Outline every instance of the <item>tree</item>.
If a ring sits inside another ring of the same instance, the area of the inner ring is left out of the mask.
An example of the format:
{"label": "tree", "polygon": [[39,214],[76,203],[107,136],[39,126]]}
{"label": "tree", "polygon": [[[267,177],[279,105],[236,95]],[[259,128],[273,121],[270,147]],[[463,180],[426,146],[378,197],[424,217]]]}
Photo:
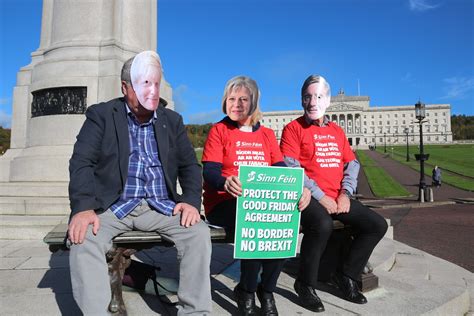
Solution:
{"label": "tree", "polygon": [[0,126],[0,155],[4,155],[3,154],[6,150],[10,148],[11,129],[4,129],[4,128]]}
{"label": "tree", "polygon": [[212,125],[213,124],[210,123],[201,125],[195,124],[190,124],[186,125],[186,128],[188,136],[194,148],[202,148],[204,145],[207,138],[207,136]]}
{"label": "tree", "polygon": [[454,137],[452,137],[456,140],[474,139],[474,116],[458,115],[453,115],[451,118],[451,129],[453,133]]}

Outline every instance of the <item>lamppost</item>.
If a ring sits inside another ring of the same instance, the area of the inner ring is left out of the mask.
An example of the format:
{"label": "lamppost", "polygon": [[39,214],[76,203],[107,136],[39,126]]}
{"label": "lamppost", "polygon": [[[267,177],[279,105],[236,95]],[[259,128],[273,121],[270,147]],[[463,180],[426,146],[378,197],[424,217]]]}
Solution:
{"label": "lamppost", "polygon": [[409,157],[409,128],[407,127],[405,127],[404,131],[406,135],[406,161],[408,162],[410,160]]}
{"label": "lamppost", "polygon": [[386,153],[387,152],[386,147],[386,134],[384,131],[384,153]]}
{"label": "lamppost", "polygon": [[423,141],[423,133],[422,124],[427,121],[423,121],[425,117],[425,104],[419,101],[415,105],[415,115],[418,121],[420,134],[420,153],[416,155],[416,160],[420,160],[420,172],[419,195],[419,202],[425,202],[425,197],[424,193],[426,185],[425,183],[424,166],[424,161],[429,159],[429,154],[424,154]]}

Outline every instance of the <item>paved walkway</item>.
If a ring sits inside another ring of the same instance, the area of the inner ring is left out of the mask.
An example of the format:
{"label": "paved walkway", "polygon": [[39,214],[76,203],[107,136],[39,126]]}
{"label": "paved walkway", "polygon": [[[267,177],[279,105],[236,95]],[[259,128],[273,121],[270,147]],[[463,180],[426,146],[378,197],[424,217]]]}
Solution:
{"label": "paved walkway", "polygon": [[[375,151],[366,151],[367,155],[371,158],[391,176],[398,182],[404,186],[413,196],[410,200],[417,199],[418,197],[418,190],[420,179],[420,173],[417,171],[392,159],[388,156]],[[443,201],[452,200],[452,198],[474,198],[474,192],[465,191],[443,183],[440,188],[433,188],[435,201]],[[425,184],[431,184],[431,171],[430,169],[425,172]],[[363,192],[369,194],[366,196],[374,196],[365,189]],[[359,181],[365,181],[362,177]],[[363,188],[366,185],[362,184]]]}
{"label": "paved walkway", "polygon": [[[410,197],[377,201],[369,201],[374,197],[367,182],[365,175],[362,170],[359,177],[359,191],[364,197],[363,202],[380,208],[373,208],[386,218],[390,218],[394,231],[394,239],[401,242],[462,266],[470,271],[474,272],[474,219],[474,204],[453,204],[453,198],[474,199],[474,193],[466,191],[444,184],[439,188],[433,188],[435,203],[417,203],[420,173],[398,162],[383,154],[373,151],[365,151],[369,156],[390,175],[397,181],[403,185],[412,193]],[[426,183],[431,184],[431,177],[426,177]]]}

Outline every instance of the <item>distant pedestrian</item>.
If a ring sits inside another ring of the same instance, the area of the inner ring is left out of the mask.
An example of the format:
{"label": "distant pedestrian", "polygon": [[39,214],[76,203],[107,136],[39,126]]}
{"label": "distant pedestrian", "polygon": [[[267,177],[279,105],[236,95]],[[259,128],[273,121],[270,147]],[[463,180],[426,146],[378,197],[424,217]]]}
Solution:
{"label": "distant pedestrian", "polygon": [[437,166],[435,166],[432,171],[432,185],[437,187],[438,189],[441,185],[441,169]]}

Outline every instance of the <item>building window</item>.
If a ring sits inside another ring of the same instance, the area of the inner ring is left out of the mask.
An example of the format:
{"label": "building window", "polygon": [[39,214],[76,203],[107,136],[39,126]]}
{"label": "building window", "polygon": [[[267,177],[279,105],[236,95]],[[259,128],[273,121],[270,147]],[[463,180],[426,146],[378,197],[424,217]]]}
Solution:
{"label": "building window", "polygon": [[276,117],[275,122],[278,122],[278,118],[277,119]]}
{"label": "building window", "polygon": [[271,123],[271,119],[267,120],[270,122],[268,123]]}
{"label": "building window", "polygon": [[379,125],[382,125],[382,121],[379,121]]}
{"label": "building window", "polygon": [[362,122],[365,123],[362,125],[366,126],[367,124],[367,122],[366,121]]}
{"label": "building window", "polygon": [[438,116],[438,113],[436,112],[433,114],[436,116]]}
{"label": "building window", "polygon": [[394,115],[396,119],[398,116],[398,114],[396,113]]}
{"label": "building window", "polygon": [[380,113],[379,118],[382,118],[382,115]]}
{"label": "building window", "polygon": [[387,121],[387,125],[390,125],[390,121]]}
{"label": "building window", "polygon": [[402,117],[405,117],[405,113],[404,114],[403,112]]}
{"label": "building window", "polygon": [[438,119],[435,119],[435,123],[438,123]]}

